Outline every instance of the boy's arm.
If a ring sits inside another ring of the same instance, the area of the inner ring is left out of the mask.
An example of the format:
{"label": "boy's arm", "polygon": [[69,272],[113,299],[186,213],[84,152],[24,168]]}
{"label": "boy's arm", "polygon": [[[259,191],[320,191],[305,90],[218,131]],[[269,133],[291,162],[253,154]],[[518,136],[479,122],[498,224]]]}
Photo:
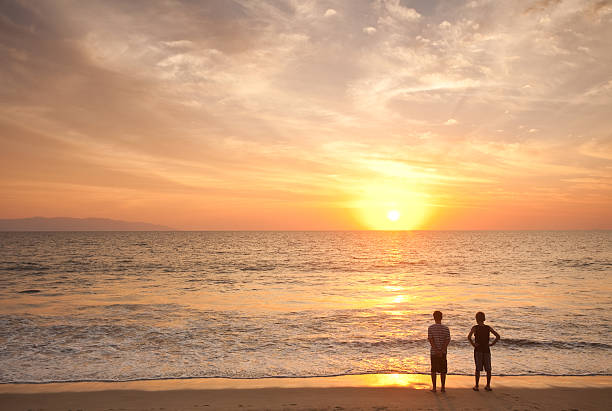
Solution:
{"label": "boy's arm", "polygon": [[434,353],[437,353],[439,350],[435,343],[433,336],[429,330],[428,333],[428,340],[432,348]]}
{"label": "boy's arm", "polygon": [[472,337],[474,333],[474,327],[472,327],[467,337],[468,340],[473,347],[476,347],[476,345],[474,341],[473,342]]}
{"label": "boy's arm", "polygon": [[495,340],[491,343],[488,345],[492,346],[496,344],[500,339],[500,335],[491,327],[489,325],[490,332],[495,336]]}
{"label": "boy's arm", "polygon": [[435,342],[431,333],[428,333],[428,340],[432,348],[435,350],[438,348],[435,346]]}
{"label": "boy's arm", "polygon": [[446,339],[444,344],[443,351],[446,351],[449,344],[451,340],[450,333],[450,331],[449,331]]}

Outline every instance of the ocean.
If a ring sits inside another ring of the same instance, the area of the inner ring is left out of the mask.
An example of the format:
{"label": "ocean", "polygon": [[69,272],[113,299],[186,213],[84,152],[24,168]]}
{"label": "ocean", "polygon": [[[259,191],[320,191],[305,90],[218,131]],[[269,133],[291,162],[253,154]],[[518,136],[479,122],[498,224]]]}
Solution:
{"label": "ocean", "polygon": [[427,232],[8,232],[0,233],[0,382],[111,381],[213,377],[241,378],[304,377],[380,373],[429,373],[429,348],[427,333],[434,309],[442,311],[452,338],[448,353],[449,374],[473,374],[472,348],[466,338],[478,310],[486,313],[488,323],[503,337],[491,350],[494,375],[612,375],[612,231],[533,232],[529,231]]}

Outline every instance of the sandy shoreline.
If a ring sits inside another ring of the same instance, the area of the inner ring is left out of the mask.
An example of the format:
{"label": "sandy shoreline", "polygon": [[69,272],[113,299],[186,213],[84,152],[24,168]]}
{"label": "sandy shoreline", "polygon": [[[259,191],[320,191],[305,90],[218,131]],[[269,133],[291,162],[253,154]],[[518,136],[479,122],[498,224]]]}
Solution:
{"label": "sandy shoreline", "polygon": [[608,408],[612,397],[612,376],[564,377],[533,376],[525,377],[493,377],[494,392],[475,392],[471,390],[473,378],[465,376],[449,376],[446,393],[429,393],[429,377],[425,375],[368,375],[316,378],[277,378],[246,380],[218,379],[165,380],[107,383],[0,384],[0,410],[101,410],[286,410],[356,410],[433,409],[450,410],[489,409],[596,410]]}

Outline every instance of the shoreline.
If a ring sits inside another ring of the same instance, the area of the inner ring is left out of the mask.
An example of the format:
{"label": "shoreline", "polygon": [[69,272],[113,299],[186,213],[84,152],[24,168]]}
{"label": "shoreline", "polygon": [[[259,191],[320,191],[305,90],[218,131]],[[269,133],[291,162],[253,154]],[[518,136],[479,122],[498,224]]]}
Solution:
{"label": "shoreline", "polygon": [[[203,381],[210,380],[239,381],[268,380],[298,380],[321,379],[350,378],[371,376],[398,375],[425,376],[429,378],[430,374],[425,372],[404,373],[400,372],[373,372],[371,373],[343,374],[294,376],[273,376],[251,377],[224,377],[220,376],[198,377],[180,377],[158,378],[142,378],[123,380],[70,380],[36,381],[0,382],[0,387],[4,385],[34,385],[57,384],[80,383],[128,383],[152,381],[180,381],[199,380]],[[493,374],[497,378],[535,378],[539,377],[550,378],[569,378],[612,377],[612,374],[507,374]],[[453,377],[474,377],[475,374],[447,373],[448,378]]]}
{"label": "shoreline", "polygon": [[[151,379],[120,381],[71,381],[4,383],[0,384],[0,394],[10,393],[65,392],[91,392],[109,390],[132,390],[159,391],[189,389],[249,389],[272,388],[323,388],[346,387],[400,387],[418,389],[430,389],[431,381],[429,374],[414,374],[388,373],[383,374],[360,374],[329,376],[239,378],[217,377],[197,377],[162,379]],[[517,388],[588,387],[612,387],[612,375],[583,375],[569,376],[547,375],[511,376],[498,376],[493,374],[492,385]],[[447,387],[470,388],[474,385],[474,375],[447,374]],[[481,385],[485,379],[484,373],[481,377]]]}
{"label": "shoreline", "polygon": [[431,409],[567,409],[594,410],[606,408],[612,395],[612,376],[598,376],[556,377],[542,376],[492,377],[493,392],[472,392],[473,376],[447,376],[447,393],[430,393],[430,376],[418,374],[370,374],[350,376],[298,378],[273,378],[241,380],[222,378],[212,378],[180,380],[154,380],[123,382],[87,382],[32,384],[0,384],[0,409],[15,410],[86,410],[91,411],[122,410],[246,410],[316,410]]}

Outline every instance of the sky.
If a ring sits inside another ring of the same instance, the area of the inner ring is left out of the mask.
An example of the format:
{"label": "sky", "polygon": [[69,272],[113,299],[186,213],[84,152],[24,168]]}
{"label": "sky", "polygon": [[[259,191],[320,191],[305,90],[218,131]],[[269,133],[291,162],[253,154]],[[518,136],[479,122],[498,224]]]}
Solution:
{"label": "sky", "polygon": [[39,216],[99,217],[164,224],[178,229],[229,230],[307,230],[396,229],[469,230],[612,229],[612,0],[471,1],[439,0],[210,0],[206,1],[148,0],[74,0],[36,1],[0,0],[0,219]]}

